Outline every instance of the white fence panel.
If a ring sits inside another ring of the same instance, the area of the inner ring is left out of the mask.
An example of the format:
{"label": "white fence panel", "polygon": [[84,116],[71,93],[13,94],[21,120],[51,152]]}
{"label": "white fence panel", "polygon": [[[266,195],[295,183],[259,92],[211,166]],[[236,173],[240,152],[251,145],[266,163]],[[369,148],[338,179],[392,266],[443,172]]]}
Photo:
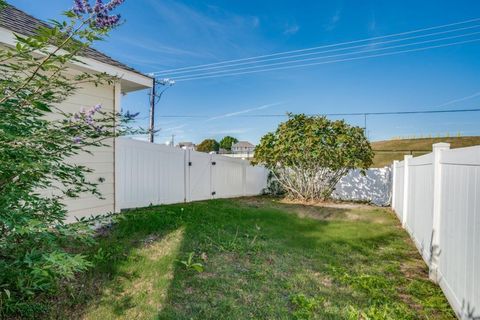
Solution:
{"label": "white fence panel", "polygon": [[265,167],[261,166],[246,166],[246,179],[245,183],[246,187],[245,194],[247,196],[251,196],[261,194],[267,187],[268,171]]}
{"label": "white fence panel", "polygon": [[[450,303],[460,319],[476,319],[480,317],[480,146],[450,150],[448,144],[435,144],[433,153],[420,157],[410,159],[401,163],[395,163],[393,207],[400,219],[403,217],[404,226],[410,233],[425,260],[429,265],[432,279],[439,283]],[[404,185],[406,167],[408,166],[408,183]],[[406,212],[406,217],[401,216]]]}
{"label": "white fence panel", "polygon": [[130,208],[161,204],[174,203],[184,201],[184,192],[185,169],[184,170],[185,155],[182,150],[171,148],[161,145],[155,145],[145,142],[126,139],[117,139],[116,152],[116,168],[117,172],[116,177],[116,199],[118,208]]}
{"label": "white fence panel", "polygon": [[410,161],[409,175],[408,197],[409,197],[406,221],[405,227],[412,236],[414,241],[426,262],[430,260],[433,220],[433,190],[434,180],[433,153],[422,156],[413,158]]}
{"label": "white fence panel", "polygon": [[233,197],[245,194],[245,168],[248,163],[243,160],[216,155],[212,155],[212,163],[214,164],[212,167],[212,183],[214,187],[214,198],[226,198]]}
{"label": "white fence panel", "polygon": [[395,181],[393,181],[394,186],[395,194],[396,195],[392,196],[393,200],[393,208],[401,222],[403,219],[403,209],[404,187],[404,162],[399,162],[394,170],[395,170]]}
{"label": "white fence panel", "polygon": [[176,148],[129,139],[122,138],[117,140],[116,149],[116,193],[115,198],[117,209],[123,209],[141,207],[152,205],[176,203],[222,198],[236,197],[261,194],[267,183],[268,170],[261,166],[252,167],[248,161]]}
{"label": "white fence panel", "polygon": [[211,168],[212,156],[209,154],[198,152],[188,151],[189,156],[188,171],[188,175],[186,185],[187,194],[186,199],[188,201],[195,201],[211,199],[213,190],[212,187],[212,177]]}
{"label": "white fence panel", "polygon": [[473,319],[480,316],[480,147],[473,147],[447,151],[443,152],[440,161],[442,167],[441,194],[442,192],[441,210],[440,246],[438,271],[441,285],[450,301],[463,319]]}
{"label": "white fence panel", "polygon": [[376,205],[384,206],[390,204],[391,192],[391,167],[386,167],[384,168],[375,168],[366,170],[365,175],[359,170],[351,170],[346,176],[342,177],[335,187],[335,189],[332,196],[337,199],[353,201],[368,201]]}

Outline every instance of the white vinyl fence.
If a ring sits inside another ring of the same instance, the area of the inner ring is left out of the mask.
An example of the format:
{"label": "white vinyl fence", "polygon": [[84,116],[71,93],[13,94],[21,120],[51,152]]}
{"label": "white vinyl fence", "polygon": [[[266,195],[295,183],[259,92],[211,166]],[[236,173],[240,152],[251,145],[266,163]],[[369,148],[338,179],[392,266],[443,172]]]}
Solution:
{"label": "white vinyl fence", "polygon": [[335,190],[332,195],[335,198],[340,200],[355,201],[366,201],[379,206],[388,206],[391,202],[392,176],[391,167],[387,167],[383,168],[373,168],[366,170],[365,175],[359,170],[351,170],[346,176],[342,177],[335,187]]}
{"label": "white vinyl fence", "polygon": [[152,205],[187,202],[217,198],[228,198],[261,194],[267,184],[268,170],[261,166],[251,166],[248,161],[203,153],[129,139],[119,138],[116,145],[116,207],[122,209],[142,207]]}
{"label": "white vinyl fence", "polygon": [[448,143],[433,144],[433,153],[418,157],[406,156],[404,161],[393,163],[393,183],[392,206],[405,228],[410,234],[430,269],[431,278],[439,284],[460,319],[480,319],[480,146],[450,150]]}

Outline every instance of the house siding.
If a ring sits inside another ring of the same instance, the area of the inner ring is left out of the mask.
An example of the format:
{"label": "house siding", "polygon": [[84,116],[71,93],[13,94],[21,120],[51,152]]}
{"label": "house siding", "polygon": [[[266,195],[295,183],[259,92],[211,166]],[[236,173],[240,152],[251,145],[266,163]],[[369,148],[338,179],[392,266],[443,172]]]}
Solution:
{"label": "house siding", "polygon": [[[78,218],[86,217],[115,211],[115,151],[113,138],[105,143],[109,145],[90,149],[94,154],[84,153],[75,156],[67,160],[68,162],[83,165],[93,170],[92,173],[87,174],[87,179],[92,182],[98,183],[98,189],[104,199],[100,199],[94,195],[86,193],[81,195],[77,198],[64,199],[68,212],[67,222],[74,222]],[[58,106],[65,112],[72,113],[77,112],[82,108],[88,108],[98,104],[102,104],[102,111],[109,112],[117,111],[119,103],[116,103],[116,90],[119,90],[119,84],[96,86],[92,84],[85,84],[74,94]],[[51,119],[59,116],[52,114]]]}
{"label": "house siding", "polygon": [[[95,86],[94,84],[84,84],[70,97],[58,106],[65,112],[70,113],[78,112],[82,107],[88,108],[98,104],[102,105],[102,110],[108,112],[120,112],[121,91],[130,92],[150,88],[153,83],[153,79],[105,55],[90,48],[84,57],[78,57],[79,61],[68,64],[69,68],[67,75],[73,76],[84,72],[91,73],[105,73],[119,78],[115,84]],[[87,175],[87,179],[92,182],[98,183],[98,188],[104,199],[99,199],[91,194],[83,194],[74,199],[65,199],[64,202],[67,207],[68,213],[67,222],[74,222],[77,218],[117,211],[115,192],[115,182],[116,178],[115,167],[115,142],[112,138],[105,146],[91,149],[93,154],[83,153],[65,161],[83,165],[94,171]],[[3,17],[0,27],[0,48],[12,47],[17,43],[13,33],[29,35],[33,32],[40,21],[10,6],[2,11]],[[40,190],[36,191],[49,196],[58,192],[53,188],[49,190]],[[49,114],[46,118],[50,120],[59,119],[64,116],[57,114]]]}

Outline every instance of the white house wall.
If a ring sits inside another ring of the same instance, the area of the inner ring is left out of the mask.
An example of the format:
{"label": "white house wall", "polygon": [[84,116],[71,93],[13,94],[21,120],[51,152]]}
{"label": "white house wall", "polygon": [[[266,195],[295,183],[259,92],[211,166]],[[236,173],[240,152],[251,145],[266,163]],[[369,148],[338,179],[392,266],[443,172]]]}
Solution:
{"label": "white house wall", "polygon": [[[87,216],[106,213],[115,211],[115,197],[114,193],[115,187],[115,176],[114,165],[115,153],[113,139],[106,142],[108,146],[96,148],[91,148],[93,154],[83,153],[67,160],[76,164],[83,165],[93,170],[93,173],[87,175],[88,180],[99,184],[98,188],[104,199],[99,199],[95,196],[91,194],[83,194],[77,198],[64,200],[69,212],[67,222],[75,221],[75,217],[79,218]],[[115,100],[115,91],[119,89],[119,85],[106,85],[96,86],[92,84],[83,84],[75,94],[59,105],[64,112],[71,113],[77,112],[82,108],[87,109],[98,104],[102,104],[102,111],[109,112],[114,112],[119,101]],[[52,115],[51,118],[58,118],[58,116]]]}

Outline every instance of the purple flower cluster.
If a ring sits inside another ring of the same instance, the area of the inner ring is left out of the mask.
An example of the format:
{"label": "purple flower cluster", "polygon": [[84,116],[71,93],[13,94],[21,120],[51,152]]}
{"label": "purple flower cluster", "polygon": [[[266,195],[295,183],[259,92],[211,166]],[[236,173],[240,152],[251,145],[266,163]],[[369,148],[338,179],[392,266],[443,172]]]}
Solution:
{"label": "purple flower cluster", "polygon": [[117,25],[120,21],[121,15],[111,15],[110,12],[123,3],[126,0],[112,0],[108,3],[104,4],[102,0],[96,0],[95,4],[93,7],[89,4],[89,0],[74,0],[74,6],[72,10],[77,16],[81,16],[83,14],[90,14],[93,16],[94,24],[97,28],[103,29],[106,28],[111,28]]}
{"label": "purple flower cluster", "polygon": [[[72,118],[72,122],[83,122],[95,129],[98,133],[102,132],[103,128],[102,126],[98,126],[95,122],[94,119],[94,115],[98,112],[99,112],[102,107],[100,104],[86,110],[83,108],[78,112],[74,114]],[[79,136],[73,138],[73,142],[77,144],[81,142],[83,138]]]}
{"label": "purple flower cluster", "polygon": [[73,143],[78,144],[82,142],[83,138],[79,136],[73,138]]}
{"label": "purple flower cluster", "polygon": [[96,105],[88,110],[84,113],[85,117],[85,122],[88,124],[92,126],[94,126],[94,122],[93,117],[95,114],[95,113],[99,111],[102,107],[101,105]]}

